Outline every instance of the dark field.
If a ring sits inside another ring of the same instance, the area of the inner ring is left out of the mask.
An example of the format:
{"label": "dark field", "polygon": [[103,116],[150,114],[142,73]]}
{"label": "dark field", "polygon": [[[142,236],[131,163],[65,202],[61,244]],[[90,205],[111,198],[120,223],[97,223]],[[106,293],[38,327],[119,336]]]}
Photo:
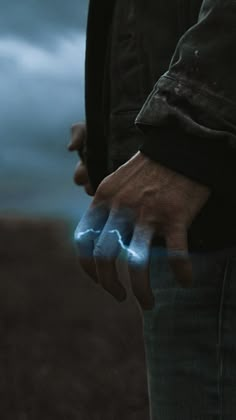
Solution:
{"label": "dark field", "polygon": [[132,296],[120,305],[105,291],[82,274],[77,265],[74,249],[67,226],[60,222],[15,220],[9,218],[0,222],[1,241],[0,246],[0,301],[1,319],[0,323],[1,339],[0,364],[0,420],[149,420],[149,409],[144,348],[142,336],[142,323],[141,316]]}

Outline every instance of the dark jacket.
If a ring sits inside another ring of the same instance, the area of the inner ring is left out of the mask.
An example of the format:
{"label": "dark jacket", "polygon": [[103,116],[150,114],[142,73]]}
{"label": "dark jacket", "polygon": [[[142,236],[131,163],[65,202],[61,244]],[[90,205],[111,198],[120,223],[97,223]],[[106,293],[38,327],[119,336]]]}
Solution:
{"label": "dark jacket", "polygon": [[[214,216],[213,232],[221,218],[226,216],[232,226],[236,202],[235,185],[236,173],[236,84],[234,80],[236,72],[236,3],[232,0],[127,0],[90,0],[87,33],[86,72],[86,115],[88,134],[86,149],[86,158],[89,174],[92,184],[96,188],[102,179],[131,157],[138,149],[152,159],[210,187],[212,192],[212,197],[206,207],[203,219]],[[229,227],[225,230],[225,225],[220,234],[219,244],[236,244],[236,236],[230,237]],[[208,226],[209,236],[215,241],[213,233]]]}

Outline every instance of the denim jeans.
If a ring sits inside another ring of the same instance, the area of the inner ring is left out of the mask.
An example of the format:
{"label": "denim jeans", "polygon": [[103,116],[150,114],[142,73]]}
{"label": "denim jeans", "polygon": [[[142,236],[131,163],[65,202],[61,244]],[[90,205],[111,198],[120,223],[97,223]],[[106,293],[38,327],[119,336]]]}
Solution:
{"label": "denim jeans", "polygon": [[148,386],[150,402],[150,414],[152,420],[236,420],[236,247],[219,251],[190,254],[193,266],[193,286],[186,290],[177,284],[173,274],[168,265],[166,257],[154,254],[151,263],[151,284],[155,299],[155,308],[143,311],[143,329],[148,377]]}

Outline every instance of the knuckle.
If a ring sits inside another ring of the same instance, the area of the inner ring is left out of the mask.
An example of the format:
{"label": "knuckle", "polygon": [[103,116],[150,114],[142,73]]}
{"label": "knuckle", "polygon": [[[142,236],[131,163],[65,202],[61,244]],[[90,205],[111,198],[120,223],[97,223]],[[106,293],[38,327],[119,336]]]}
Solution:
{"label": "knuckle", "polygon": [[85,232],[81,229],[76,229],[74,235],[74,241],[76,245],[79,250],[85,249],[87,244],[88,244],[89,240],[88,235],[86,230]]}
{"label": "knuckle", "polygon": [[109,195],[108,190],[106,185],[102,183],[97,189],[96,194],[96,198],[101,201],[107,199]]}
{"label": "knuckle", "polygon": [[114,206],[119,209],[122,210],[126,210],[128,215],[128,212],[131,207],[131,205],[129,201],[126,196],[119,194],[118,193],[116,197],[114,197]]}
{"label": "knuckle", "polygon": [[75,171],[73,177],[73,181],[74,179],[75,184],[80,185],[85,185],[87,182],[87,175],[85,170],[81,167],[77,167]]}

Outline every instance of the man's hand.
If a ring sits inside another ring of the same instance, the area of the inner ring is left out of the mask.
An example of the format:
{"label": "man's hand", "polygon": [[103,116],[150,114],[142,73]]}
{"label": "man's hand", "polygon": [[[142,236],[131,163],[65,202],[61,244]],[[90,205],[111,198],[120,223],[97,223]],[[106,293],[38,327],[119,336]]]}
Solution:
{"label": "man's hand", "polygon": [[75,169],[74,177],[74,181],[78,186],[83,186],[88,195],[94,196],[94,192],[92,187],[89,181],[89,179],[86,166],[84,161],[82,152],[84,144],[86,140],[86,125],[83,123],[75,123],[71,128],[71,140],[68,146],[68,151],[77,151],[80,157],[80,159]]}
{"label": "man's hand", "polygon": [[78,245],[80,262],[85,271],[99,283],[119,301],[123,301],[126,297],[126,291],[119,281],[116,266],[116,260],[122,250],[126,250],[130,279],[133,292],[143,309],[151,309],[154,304],[154,298],[150,284],[149,277],[150,247],[154,236],[159,236],[165,238],[167,255],[171,267],[180,285],[187,287],[191,285],[192,275],[191,261],[188,252],[187,231],[196,216],[208,199],[210,192],[208,188],[189,179],[151,160],[139,152],[135,156],[102,181],[96,193],[93,202],[76,229],[75,236]]}

